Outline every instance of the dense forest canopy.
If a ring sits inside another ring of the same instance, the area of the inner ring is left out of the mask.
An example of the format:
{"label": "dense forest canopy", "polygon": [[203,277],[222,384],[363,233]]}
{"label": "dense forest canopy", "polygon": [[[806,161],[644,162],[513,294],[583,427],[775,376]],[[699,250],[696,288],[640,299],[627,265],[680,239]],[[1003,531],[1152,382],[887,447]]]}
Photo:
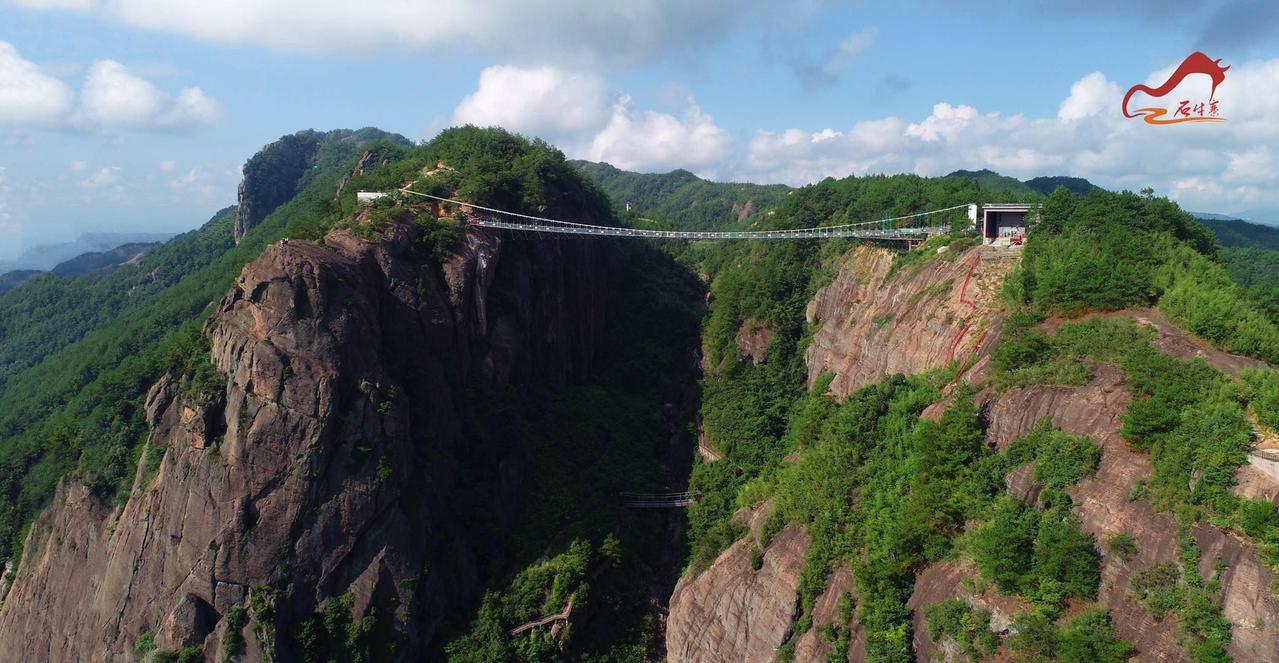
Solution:
{"label": "dense forest canopy", "polygon": [[600,186],[624,213],[628,204],[634,216],[652,217],[676,228],[691,230],[717,230],[750,225],[752,216],[775,208],[792,189],[783,185],[761,185],[746,183],[713,182],[702,179],[685,170],[677,170],[664,174],[645,174],[619,170],[608,164],[575,160],[575,165]]}

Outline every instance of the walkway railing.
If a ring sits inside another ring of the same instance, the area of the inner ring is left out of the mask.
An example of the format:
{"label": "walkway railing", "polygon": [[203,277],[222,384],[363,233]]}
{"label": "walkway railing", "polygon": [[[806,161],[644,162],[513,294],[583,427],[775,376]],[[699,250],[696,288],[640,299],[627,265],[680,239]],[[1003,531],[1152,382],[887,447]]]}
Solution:
{"label": "walkway railing", "polygon": [[623,506],[630,508],[681,508],[691,505],[702,495],[698,492],[672,492],[670,493],[621,493],[619,497]]}
{"label": "walkway railing", "polygon": [[931,235],[947,233],[952,229],[950,224],[942,223],[941,214],[968,208],[967,204],[902,216],[869,221],[811,228],[746,231],[695,231],[628,228],[565,221],[512,212],[419,192],[406,188],[399,188],[400,193],[457,205],[462,209],[483,211],[497,216],[485,217],[474,216],[468,221],[473,226],[510,231],[567,235],[605,236],[662,239],[705,240],[768,240],[854,238],[888,240],[901,240],[917,242]]}

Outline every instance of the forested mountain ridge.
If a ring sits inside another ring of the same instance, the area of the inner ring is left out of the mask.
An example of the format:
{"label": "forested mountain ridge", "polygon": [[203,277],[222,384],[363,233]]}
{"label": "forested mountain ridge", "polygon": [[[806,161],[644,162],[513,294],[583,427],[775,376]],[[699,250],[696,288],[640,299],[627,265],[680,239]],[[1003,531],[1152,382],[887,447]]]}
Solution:
{"label": "forested mountain ridge", "polygon": [[[672,600],[666,650],[672,660],[763,657],[776,650],[781,660],[926,660],[940,650],[1041,660],[1121,661],[1130,657],[1257,660],[1278,656],[1272,623],[1279,613],[1270,585],[1279,520],[1267,499],[1279,495],[1279,481],[1247,434],[1251,415],[1279,425],[1275,372],[1264,364],[1279,361],[1279,330],[1224,272],[1212,233],[1164,198],[1096,191],[1081,197],[1063,188],[1049,196],[1016,270],[997,270],[1009,256],[972,246],[963,236],[935,240],[915,255],[875,257],[874,249],[777,244],[710,250],[705,255],[714,303],[704,333],[703,454],[690,484],[704,495],[690,510],[691,566]],[[835,223],[892,182],[897,200],[964,177],[925,180],[901,178],[835,180],[797,190],[773,218],[781,225]],[[964,322],[969,301],[986,317]],[[1254,358],[1227,356],[1202,339]],[[762,354],[755,339],[771,338]]]}
{"label": "forested mountain ridge", "polygon": [[947,177],[961,177],[975,180],[983,184],[985,188],[993,192],[1020,197],[1036,193],[1048,196],[1059,187],[1063,187],[1072,192],[1081,195],[1086,195],[1099,188],[1084,178],[1064,176],[1040,176],[1022,181],[987,169],[977,171],[963,170],[952,171]]}
{"label": "forested mountain ridge", "polygon": [[[123,244],[105,251],[93,251],[84,253],[56,264],[48,273],[62,277],[74,277],[97,272],[103,272],[120,265],[140,258],[145,251],[161,244],[161,242],[132,242]],[[0,295],[20,285],[33,276],[44,272],[37,270],[19,270],[0,274]]]}
{"label": "forested mountain ridge", "polygon": [[[326,155],[304,174],[311,185],[287,204],[273,209],[259,224],[264,230],[243,235],[240,247],[234,243],[237,207],[225,208],[200,228],[181,235],[145,253],[138,264],[70,279],[40,277],[0,297],[0,495],[0,557],[20,549],[24,526],[48,500],[58,479],[72,470],[100,496],[113,500],[133,472],[146,432],[141,403],[150,385],[167,371],[191,367],[191,354],[199,349],[198,331],[209,308],[232,282],[237,271],[267,245],[288,234],[302,235],[310,225],[333,213],[335,185],[364,149],[354,141],[343,139],[316,146],[314,153]],[[359,132],[341,131],[333,134],[350,139]],[[252,198],[265,198],[250,187],[245,192]]]}
{"label": "forested mountain ridge", "polygon": [[[413,147],[386,140],[365,145],[231,243],[234,210],[199,231],[215,257],[15,377],[0,398],[0,481],[6,558],[20,555],[0,617],[1,659],[454,660],[458,661],[927,660],[937,657],[1119,662],[1132,658],[1209,661],[1279,659],[1278,554],[1279,452],[1279,327],[1253,288],[1271,278],[1265,270],[1238,270],[1211,232],[1168,200],[1147,194],[1021,190],[991,177],[888,175],[831,179],[796,189],[705,182],[685,172],[648,176],[572,161],[542,142],[467,126]],[[909,254],[853,241],[671,242],[514,236],[467,225],[479,211],[397,192],[405,189],[514,211],[595,223],[808,228],[1015,197],[1044,203],[1024,247],[984,247],[962,225]],[[698,495],[684,521],[678,513],[624,508],[618,493],[684,491]],[[370,206],[355,203],[357,189],[391,193]]]}
{"label": "forested mountain ridge", "polygon": [[1254,223],[1237,219],[1201,219],[1202,223],[1214,232],[1223,246],[1229,248],[1256,248],[1272,250],[1279,250],[1279,227],[1269,225]]}
{"label": "forested mountain ridge", "polygon": [[[550,148],[496,130],[452,130],[419,147],[376,144],[343,176],[321,180],[249,232],[229,254],[259,251],[212,310],[136,361],[148,361],[126,383],[150,389],[143,401],[122,393],[96,393],[98,406],[134,407],[147,441],[131,482],[118,492],[84,460],[32,527],[0,618],[0,640],[21,645],[0,651],[0,660],[152,656],[262,660],[510,659],[559,657],[636,660],[654,657],[660,644],[650,598],[673,577],[675,523],[659,513],[626,512],[615,499],[620,490],[661,492],[687,475],[691,375],[702,294],[696,279],[647,245],[580,241],[515,242],[465,225],[463,211],[405,198],[357,207],[354,191],[405,187],[524,210],[616,223],[605,197]],[[572,604],[567,624],[508,638],[508,629],[559,611]],[[66,602],[72,587],[95,586],[93,601]],[[265,231],[289,240],[258,243]]]}
{"label": "forested mountain ridge", "polygon": [[400,146],[411,145],[409,140],[400,135],[367,127],[359,130],[337,130],[322,132],[307,130],[284,136],[265,146],[245,163],[238,195],[237,212],[234,236],[236,242],[279,206],[289,201],[319,178],[336,169],[342,168],[370,142],[387,141]]}
{"label": "forested mountain ridge", "polygon": [[656,216],[675,227],[692,230],[710,230],[730,227],[746,223],[751,216],[775,208],[791,189],[783,185],[766,185],[714,182],[702,179],[684,169],[662,174],[648,174],[623,171],[605,163],[574,161],[574,165],[599,185],[623,213],[629,209],[635,216]]}

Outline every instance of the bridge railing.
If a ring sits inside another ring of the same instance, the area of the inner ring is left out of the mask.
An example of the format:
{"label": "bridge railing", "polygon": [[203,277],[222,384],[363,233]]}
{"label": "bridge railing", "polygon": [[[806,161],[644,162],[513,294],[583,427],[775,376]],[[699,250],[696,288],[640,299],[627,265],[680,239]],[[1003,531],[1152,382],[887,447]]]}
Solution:
{"label": "bridge railing", "polygon": [[678,508],[688,506],[696,502],[701,496],[701,492],[689,491],[687,492],[655,493],[635,493],[625,492],[619,494],[619,499],[622,505],[629,508]]}

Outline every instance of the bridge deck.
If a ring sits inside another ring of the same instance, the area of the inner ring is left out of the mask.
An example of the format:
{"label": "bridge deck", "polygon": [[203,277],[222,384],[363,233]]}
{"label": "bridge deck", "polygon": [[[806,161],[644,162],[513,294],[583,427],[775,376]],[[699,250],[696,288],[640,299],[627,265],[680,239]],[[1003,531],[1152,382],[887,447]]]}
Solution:
{"label": "bridge deck", "polygon": [[724,240],[733,239],[755,240],[852,238],[909,240],[924,238],[929,235],[950,232],[949,226],[939,226],[890,230],[876,229],[828,229],[816,228],[796,230],[756,231],[682,231],[603,227],[564,226],[499,221],[487,219],[471,220],[471,226],[526,232],[599,236],[640,237],[660,239]]}

